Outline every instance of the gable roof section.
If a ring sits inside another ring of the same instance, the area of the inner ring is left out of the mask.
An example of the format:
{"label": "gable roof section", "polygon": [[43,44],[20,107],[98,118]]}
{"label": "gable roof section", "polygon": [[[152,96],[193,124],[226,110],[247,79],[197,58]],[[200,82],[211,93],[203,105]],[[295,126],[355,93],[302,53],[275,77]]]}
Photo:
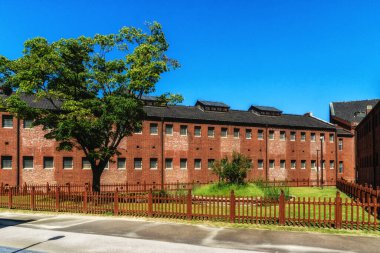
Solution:
{"label": "gable roof section", "polygon": [[281,113],[282,111],[274,107],[268,106],[260,106],[252,105],[250,108],[250,110],[255,109],[255,110],[264,111],[273,112],[277,112]]}
{"label": "gable roof section", "polygon": [[330,115],[344,120],[351,123],[359,123],[366,115],[366,110],[368,105],[369,105],[373,107],[377,104],[376,103],[380,101],[380,99],[373,99],[369,100],[350,101],[344,102],[332,102],[330,105]]}
{"label": "gable roof section", "polygon": [[199,104],[203,105],[204,106],[220,107],[225,108],[229,108],[231,107],[226,104],[222,102],[204,101],[206,100],[197,100],[196,105]]}
{"label": "gable roof section", "polygon": [[[20,98],[28,104],[28,106],[35,108],[47,110],[57,110],[57,109],[48,99],[44,98],[39,99],[34,95],[24,94],[20,94]],[[62,105],[62,102],[58,100],[55,99],[54,102],[58,108],[59,107]],[[0,94],[0,99],[5,99],[9,96],[2,94]]]}
{"label": "gable roof section", "polygon": [[321,120],[312,117],[300,115],[284,114],[277,116],[257,115],[248,111],[234,110],[230,110],[224,113],[220,113],[212,111],[203,111],[196,107],[190,106],[178,106],[156,107],[143,107],[146,113],[148,118],[164,118],[168,120],[195,121],[222,123],[230,123],[240,125],[254,125],[282,127],[305,128],[325,129],[330,130],[335,130],[334,126]]}

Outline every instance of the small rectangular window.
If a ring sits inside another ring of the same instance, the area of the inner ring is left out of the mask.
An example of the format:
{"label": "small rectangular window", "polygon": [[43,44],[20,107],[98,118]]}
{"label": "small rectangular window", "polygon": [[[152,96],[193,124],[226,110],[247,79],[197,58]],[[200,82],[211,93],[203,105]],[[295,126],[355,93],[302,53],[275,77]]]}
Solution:
{"label": "small rectangular window", "polygon": [[23,168],[26,169],[33,169],[33,156],[24,156],[23,159]]}
{"label": "small rectangular window", "polygon": [[263,169],[264,163],[263,165],[263,160],[258,160],[258,169],[261,170]]}
{"label": "small rectangular window", "polygon": [[183,136],[187,136],[187,133],[188,129],[186,125],[181,125],[180,128],[180,135]]}
{"label": "small rectangular window", "polygon": [[194,166],[195,170],[200,170],[201,168],[201,159],[195,159],[194,162]]}
{"label": "small rectangular window", "polygon": [[240,136],[240,129],[238,128],[234,128],[234,138],[239,138]]}
{"label": "small rectangular window", "polygon": [[331,143],[335,142],[334,141],[334,134],[330,134],[329,137],[330,144]]}
{"label": "small rectangular window", "polygon": [[312,142],[315,142],[316,140],[316,134],[315,133],[311,133],[310,136]]}
{"label": "small rectangular window", "polygon": [[341,160],[339,163],[339,173],[343,173],[343,163]]}
{"label": "small rectangular window", "polygon": [[29,119],[24,119],[23,122],[23,128],[32,128],[33,120]]}
{"label": "small rectangular window", "polygon": [[317,161],[313,160],[311,162],[311,169],[316,169],[316,162]]}
{"label": "small rectangular window", "polygon": [[296,169],[296,161],[295,160],[291,160],[291,169]]}
{"label": "small rectangular window", "polygon": [[297,140],[296,139],[296,132],[291,132],[290,136],[290,140],[293,141]]}
{"label": "small rectangular window", "polygon": [[201,126],[195,126],[194,129],[194,136],[197,137],[201,137]]}
{"label": "small rectangular window", "polygon": [[173,162],[172,158],[166,158],[165,161],[165,168],[168,169],[172,169],[173,167]]}
{"label": "small rectangular window", "polygon": [[325,136],[322,132],[320,135],[320,139],[323,143],[325,140]]}
{"label": "small rectangular window", "polygon": [[335,164],[334,160],[330,160],[330,169],[334,169],[335,168]]}
{"label": "small rectangular window", "polygon": [[5,128],[13,128],[13,116],[11,115],[2,115],[2,127]]}
{"label": "small rectangular window", "polygon": [[137,170],[142,170],[142,158],[135,158],[134,161],[134,169]]}
{"label": "small rectangular window", "polygon": [[322,165],[322,169],[325,169],[325,161],[323,159]]}
{"label": "small rectangular window", "polygon": [[222,138],[226,138],[228,135],[228,129],[226,128],[221,128],[221,136]]}
{"label": "small rectangular window", "polygon": [[305,132],[301,132],[301,141],[305,141],[306,139],[306,133]]}
{"label": "small rectangular window", "polygon": [[285,169],[286,167],[286,161],[285,160],[281,160],[280,163],[280,169]]}
{"label": "small rectangular window", "polygon": [[214,164],[215,160],[213,159],[208,159],[208,169],[210,169],[211,170]]}
{"label": "small rectangular window", "polygon": [[215,135],[215,131],[214,127],[208,127],[208,137],[214,137]]}
{"label": "small rectangular window", "polygon": [[125,170],[126,168],[126,158],[120,158],[120,156],[117,160],[117,169],[120,170]]}
{"label": "small rectangular window", "polygon": [[156,123],[151,123],[150,126],[150,134],[153,135],[157,135],[158,133],[158,124]]}
{"label": "small rectangular window", "polygon": [[142,126],[140,129],[136,129],[134,133],[135,134],[141,135],[142,133]]}
{"label": "small rectangular window", "polygon": [[73,158],[71,157],[63,157],[63,169],[73,169]]}
{"label": "small rectangular window", "polygon": [[343,139],[339,139],[338,146],[339,151],[342,151],[343,149]]}
{"label": "small rectangular window", "polygon": [[109,161],[108,161],[105,166],[104,170],[108,170],[109,168]]}
{"label": "small rectangular window", "polygon": [[286,140],[286,132],[284,131],[280,131],[280,140]]}
{"label": "small rectangular window", "polygon": [[274,160],[270,160],[269,163],[269,169],[274,169],[275,165],[275,161]]}
{"label": "small rectangular window", "polygon": [[274,140],[274,132],[275,131],[271,130],[269,132],[269,140]]}
{"label": "small rectangular window", "polygon": [[156,158],[150,158],[150,169],[153,170],[157,170],[158,166],[158,159]]}
{"label": "small rectangular window", "polygon": [[82,169],[85,169],[83,170],[87,169],[91,169],[91,165],[89,161],[86,157],[83,157],[82,160]]}
{"label": "small rectangular window", "polygon": [[301,169],[306,169],[306,160],[301,160]]}
{"label": "small rectangular window", "polygon": [[258,140],[263,140],[264,136],[263,137],[264,133],[263,135],[263,130],[258,130]]}
{"label": "small rectangular window", "polygon": [[12,169],[12,156],[3,156],[2,155],[1,160],[2,169]]}
{"label": "small rectangular window", "polygon": [[251,139],[252,137],[252,133],[251,129],[246,129],[246,139]]}
{"label": "small rectangular window", "polygon": [[165,134],[168,135],[172,135],[173,133],[173,125],[171,124],[167,124],[165,127]]}
{"label": "small rectangular window", "polygon": [[43,159],[43,163],[44,169],[53,169],[54,167],[54,158],[52,157],[44,157]]}
{"label": "small rectangular window", "polygon": [[187,159],[180,159],[180,169],[184,169],[183,170],[187,169]]}

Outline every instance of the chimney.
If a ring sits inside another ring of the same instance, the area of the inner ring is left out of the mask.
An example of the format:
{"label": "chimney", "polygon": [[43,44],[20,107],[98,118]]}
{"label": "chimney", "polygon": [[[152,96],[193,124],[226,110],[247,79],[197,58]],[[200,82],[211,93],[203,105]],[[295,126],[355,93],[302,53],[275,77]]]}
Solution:
{"label": "chimney", "polygon": [[366,110],[366,114],[370,114],[369,113],[372,109],[372,105],[367,105]]}
{"label": "chimney", "polygon": [[304,116],[311,117],[313,116],[313,113],[312,112],[308,112],[304,114]]}

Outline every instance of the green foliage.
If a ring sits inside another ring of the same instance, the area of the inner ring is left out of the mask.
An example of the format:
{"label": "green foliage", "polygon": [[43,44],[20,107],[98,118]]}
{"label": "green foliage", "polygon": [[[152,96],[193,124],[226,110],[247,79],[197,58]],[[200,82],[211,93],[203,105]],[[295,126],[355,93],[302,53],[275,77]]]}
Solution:
{"label": "green foliage", "polygon": [[[25,41],[23,56],[15,60],[9,60],[0,55],[0,87],[15,92],[1,103],[8,111],[20,118],[31,118],[35,119],[34,125],[42,125],[46,133],[45,137],[59,141],[59,150],[71,150],[75,148],[83,150],[91,165],[94,177],[94,187],[99,186],[101,174],[106,164],[113,156],[118,154],[118,146],[123,138],[141,129],[142,121],[145,116],[141,96],[155,91],[155,86],[162,74],[172,69],[179,67],[179,63],[166,55],[169,46],[166,40],[160,24],[156,22],[147,25],[147,31],[131,27],[123,27],[118,33],[104,35],[98,34],[92,37],[81,36],[77,38],[63,39],[50,43],[44,38],[39,37]],[[181,96],[165,93],[160,98],[163,103],[174,103],[183,101]],[[37,101],[42,100],[49,105],[45,108],[36,108],[25,102],[25,95]]]}
{"label": "green foliage", "polygon": [[262,196],[262,191],[260,188],[253,184],[238,184],[220,183],[217,183],[213,184],[205,185],[203,186],[194,188],[193,190],[193,194],[195,195],[210,196],[230,196],[231,190],[234,190],[234,192],[237,197],[252,196]]}
{"label": "green foliage", "polygon": [[227,156],[219,161],[214,162],[212,169],[215,174],[219,176],[220,180],[228,183],[243,184],[245,179],[247,176],[247,170],[251,167],[251,163],[247,156],[233,151],[232,157],[230,162]]}
{"label": "green foliage", "polygon": [[285,198],[285,199],[289,199],[290,197],[290,192],[289,187],[266,187],[262,188],[263,193],[264,197],[264,198],[273,199],[279,199],[282,190],[284,192]]}

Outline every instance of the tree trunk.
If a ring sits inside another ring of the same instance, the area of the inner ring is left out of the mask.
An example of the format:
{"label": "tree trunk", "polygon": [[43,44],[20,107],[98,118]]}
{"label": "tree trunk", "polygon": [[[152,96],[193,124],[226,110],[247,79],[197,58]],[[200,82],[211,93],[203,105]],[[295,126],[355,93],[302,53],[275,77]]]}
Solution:
{"label": "tree trunk", "polygon": [[92,191],[95,192],[99,193],[100,191],[100,180],[102,172],[98,167],[97,168],[93,168],[92,170],[93,174],[92,187]]}

